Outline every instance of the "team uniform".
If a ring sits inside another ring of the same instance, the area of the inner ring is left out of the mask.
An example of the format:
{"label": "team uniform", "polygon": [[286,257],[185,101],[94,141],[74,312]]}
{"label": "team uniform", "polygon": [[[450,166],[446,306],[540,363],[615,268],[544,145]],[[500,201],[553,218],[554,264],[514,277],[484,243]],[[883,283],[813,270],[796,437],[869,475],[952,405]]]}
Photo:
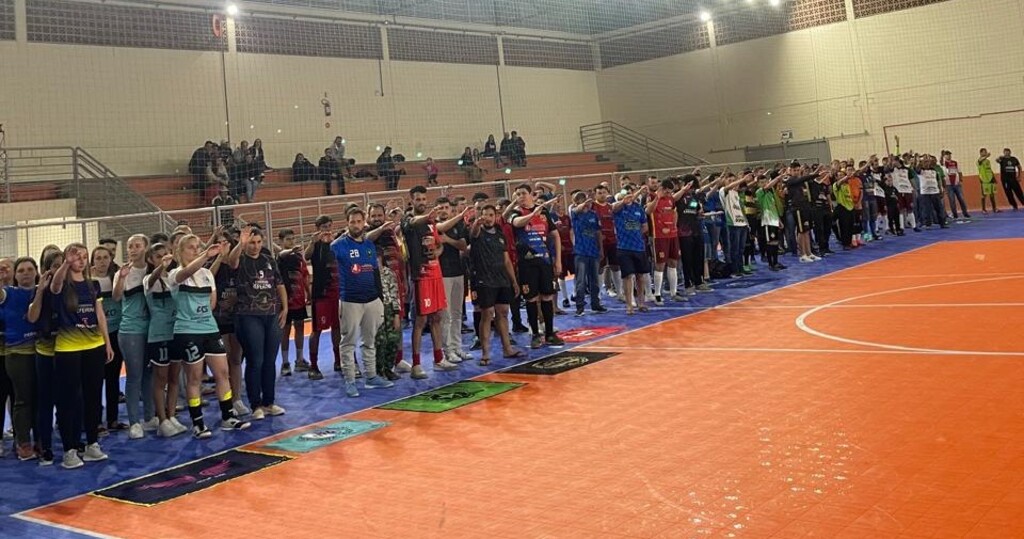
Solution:
{"label": "team uniform", "polygon": [[362,359],[368,377],[373,377],[366,381],[368,388],[376,379],[376,335],[384,319],[384,308],[381,298],[381,287],[377,264],[377,251],[373,241],[357,240],[344,234],[329,246],[338,264],[342,313],[342,332],[341,353],[346,383],[346,391],[349,396],[359,396],[353,384],[356,376],[355,351],[357,340],[361,341]]}
{"label": "team uniform", "polygon": [[574,260],[574,249],[572,239],[572,226],[570,216],[567,211],[554,222],[559,233],[559,239],[561,246],[561,273],[556,277],[559,279],[564,279],[575,269]]}
{"label": "team uniform", "polygon": [[225,263],[221,263],[215,276],[217,300],[214,312],[214,317],[217,323],[220,335],[235,334],[235,309],[237,302],[237,271]]}
{"label": "team uniform", "polygon": [[284,251],[278,256],[277,265],[287,292],[288,302],[288,309],[287,322],[303,322],[308,318],[307,307],[307,288],[309,276],[307,265],[301,256],[292,251]]}
{"label": "team uniform", "polygon": [[479,235],[470,241],[470,257],[472,270],[471,283],[473,304],[479,309],[484,310],[499,304],[507,305],[511,303],[514,294],[505,267],[505,255],[507,251],[506,239],[498,226],[490,229],[481,228]]}
{"label": "team uniform", "polygon": [[1021,166],[1020,161],[1014,156],[1001,156],[996,160],[1000,166],[1000,176],[1005,195],[1012,208],[1018,210],[1018,200],[1024,205],[1024,198],[1018,177],[1018,171]]}
{"label": "team uniform", "polygon": [[[553,254],[549,249],[548,238],[551,231],[556,229],[556,225],[548,211],[544,209],[540,214],[533,216],[525,226],[515,228],[517,257],[519,261],[518,268],[518,278],[523,298],[529,300],[539,296],[549,296],[554,294]],[[512,220],[533,213],[533,208],[520,208],[513,212]]]}
{"label": "team uniform", "polygon": [[404,244],[398,234],[392,230],[386,230],[379,236],[375,242],[377,249],[381,256],[384,265],[390,269],[396,283],[401,317],[406,317],[406,306],[408,298],[408,281],[406,273],[406,263],[408,258]]}
{"label": "team uniform", "polygon": [[35,287],[25,288],[7,285],[3,301],[0,305],[0,316],[3,322],[3,331],[6,355],[4,360],[5,376],[10,378],[10,387],[11,413],[18,458],[25,459],[35,455],[30,434],[33,430],[34,419],[36,383],[35,376],[35,341],[37,333],[35,324],[27,321],[25,316],[35,295]]}
{"label": "team uniform", "polygon": [[603,204],[595,201],[592,206],[593,210],[597,215],[601,226],[603,257],[600,263],[600,267],[617,264],[617,247],[614,220],[612,214],[612,206],[609,204]]}
{"label": "team uniform", "polygon": [[107,276],[95,277],[100,287],[99,297],[103,300],[102,304],[107,324],[108,338],[114,353],[114,359],[104,365],[105,373],[105,403],[106,420],[109,427],[126,428],[118,423],[118,405],[120,390],[120,378],[124,360],[118,337],[122,315],[122,306],[120,301],[115,301],[112,296],[113,288],[113,278]]}
{"label": "team uniform", "polygon": [[226,353],[219,329],[213,315],[210,303],[210,295],[216,291],[215,277],[207,268],[201,268],[181,283],[176,283],[175,276],[184,269],[179,267],[171,271],[168,277],[171,295],[174,303],[175,313],[173,329],[174,336],[170,352],[173,357],[180,358],[187,364],[193,364],[204,360],[207,354],[217,355]]}
{"label": "team uniform", "polygon": [[699,197],[692,193],[687,193],[675,202],[677,233],[680,249],[680,259],[682,264],[684,279],[684,287],[692,292],[695,288],[704,284],[703,277],[703,270],[706,252],[701,215],[702,207]]}
{"label": "team uniform", "polygon": [[[123,289],[123,298],[121,304],[121,320],[118,341],[124,356],[126,375],[125,392],[127,415],[132,429],[137,431],[134,426],[144,419],[149,421],[154,415],[153,399],[149,397],[152,393],[151,380],[152,370],[146,368],[146,348],[150,317],[144,290],[145,267],[139,268],[133,265],[129,268],[127,276],[122,277],[120,271],[115,276],[115,287],[121,285]],[[140,394],[146,396],[143,400],[143,416],[139,415]],[[129,437],[133,437],[140,433],[130,431]]]}
{"label": "team uniform", "polygon": [[441,266],[436,254],[437,246],[441,244],[440,237],[435,224],[429,223],[424,223],[413,225],[410,216],[403,225],[403,232],[408,241],[410,270],[413,281],[416,300],[416,312],[418,316],[426,316],[441,312],[447,308],[447,303]]}
{"label": "team uniform", "polygon": [[575,301],[577,315],[582,315],[586,295],[590,294],[591,309],[598,312],[606,311],[601,305],[599,294],[599,266],[601,259],[601,245],[599,238],[601,231],[601,224],[597,213],[593,209],[593,205],[589,210],[581,209],[571,213],[572,230],[574,243],[575,281]]}
{"label": "team uniform", "polygon": [[339,310],[340,292],[338,263],[331,250],[329,244],[318,241],[314,244],[310,259],[313,271],[312,298],[313,332],[321,332],[340,327],[340,315]]}
{"label": "team uniform", "polygon": [[639,202],[634,201],[620,207],[618,211],[614,213],[615,234],[618,242],[617,251],[617,260],[623,277],[646,274],[650,272],[650,263],[646,251],[646,247],[642,228],[647,222],[646,212]]}
{"label": "team uniform", "polygon": [[995,177],[990,160],[987,158],[980,158],[977,162],[982,193],[983,196],[994,196],[996,190]]}
{"label": "team uniform", "polygon": [[669,260],[678,260],[680,256],[680,246],[678,235],[676,204],[672,197],[659,197],[651,215],[650,235],[652,239],[655,264],[665,264]]}

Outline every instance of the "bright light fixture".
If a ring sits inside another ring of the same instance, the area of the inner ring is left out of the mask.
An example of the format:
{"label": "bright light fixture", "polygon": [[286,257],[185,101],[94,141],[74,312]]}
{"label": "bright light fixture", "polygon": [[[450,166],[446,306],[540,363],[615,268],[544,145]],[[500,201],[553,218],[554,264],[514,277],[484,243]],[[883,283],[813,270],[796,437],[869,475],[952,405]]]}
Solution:
{"label": "bright light fixture", "polygon": [[230,16],[235,16],[239,13],[239,9],[237,5],[233,3],[229,3],[226,7],[226,13]]}
{"label": "bright light fixture", "polygon": [[774,7],[778,7],[780,4],[780,0],[769,0],[769,4]]}
{"label": "bright light fixture", "polygon": [[710,21],[712,17],[710,12],[706,11],[707,10],[702,10],[699,15],[701,21],[706,23]]}

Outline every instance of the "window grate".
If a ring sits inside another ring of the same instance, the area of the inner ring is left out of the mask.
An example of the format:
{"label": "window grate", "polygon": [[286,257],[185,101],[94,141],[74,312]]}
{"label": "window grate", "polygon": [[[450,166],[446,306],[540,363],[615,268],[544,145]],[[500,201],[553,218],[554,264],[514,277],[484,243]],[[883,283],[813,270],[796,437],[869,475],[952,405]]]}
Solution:
{"label": "window grate", "polygon": [[496,38],[492,36],[436,31],[425,31],[391,27],[388,31],[389,53],[392,60],[450,63],[498,65],[498,50]]}
{"label": "window grate", "polygon": [[241,19],[236,23],[236,44],[238,52],[265,54],[294,55],[298,56],[378,59],[382,58],[382,50],[380,30],[371,26],[270,18],[251,18]]}

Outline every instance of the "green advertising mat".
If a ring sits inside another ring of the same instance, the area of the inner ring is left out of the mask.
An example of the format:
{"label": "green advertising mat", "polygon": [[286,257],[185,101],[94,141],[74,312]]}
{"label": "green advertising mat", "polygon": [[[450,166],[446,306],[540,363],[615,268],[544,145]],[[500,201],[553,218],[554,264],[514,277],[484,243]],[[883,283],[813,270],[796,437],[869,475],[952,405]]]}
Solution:
{"label": "green advertising mat", "polygon": [[517,388],[525,384],[519,383],[487,382],[474,381],[462,381],[378,407],[382,409],[434,413],[446,412]]}

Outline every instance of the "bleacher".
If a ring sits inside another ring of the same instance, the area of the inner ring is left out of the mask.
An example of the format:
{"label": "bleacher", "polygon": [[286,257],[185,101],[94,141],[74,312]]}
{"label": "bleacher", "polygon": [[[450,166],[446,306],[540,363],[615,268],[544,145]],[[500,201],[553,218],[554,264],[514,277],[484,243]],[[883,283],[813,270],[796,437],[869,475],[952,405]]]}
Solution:
{"label": "bleacher", "polygon": [[[510,174],[506,174],[504,167],[495,168],[493,160],[483,160],[480,165],[486,172],[481,181],[488,182],[499,180],[520,180],[618,172],[620,164],[607,160],[595,153],[530,154],[527,167],[512,167]],[[148,199],[161,209],[166,211],[206,207],[211,201],[202,199],[199,191],[191,189],[192,179],[187,175],[137,177],[126,179],[131,188]],[[267,170],[263,182],[256,194],[256,202],[268,202],[325,196],[324,183],[319,181],[293,182],[290,168]],[[439,169],[438,185],[460,185],[470,183],[467,173],[459,168],[457,160],[434,160]],[[408,161],[396,164],[396,168],[406,170],[399,183],[400,193],[417,184],[426,184],[426,174],[423,169],[425,161]],[[345,180],[347,194],[385,191],[384,179],[365,179]],[[356,164],[352,172],[364,169],[376,174],[375,164]]]}

